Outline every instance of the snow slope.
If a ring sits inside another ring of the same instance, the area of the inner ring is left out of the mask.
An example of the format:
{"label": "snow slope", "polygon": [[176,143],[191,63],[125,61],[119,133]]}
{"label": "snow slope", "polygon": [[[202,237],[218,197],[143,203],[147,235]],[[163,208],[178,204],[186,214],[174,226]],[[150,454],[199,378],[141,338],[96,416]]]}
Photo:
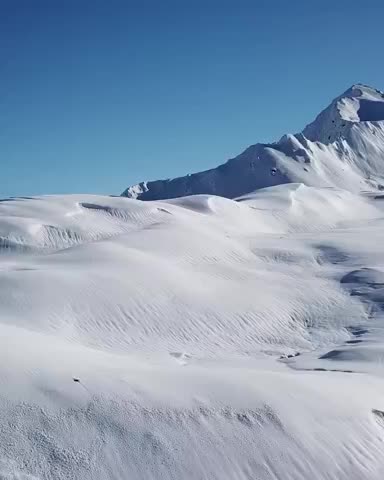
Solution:
{"label": "snow slope", "polygon": [[383,321],[384,289],[384,203],[380,195],[363,196],[349,191],[292,183],[256,191],[235,200],[209,195],[198,195],[164,201],[142,202],[128,198],[79,195],[5,199],[0,204],[0,479],[106,480],[167,479],[352,480],[382,480],[384,473],[383,447],[384,429],[384,344]]}
{"label": "snow slope", "polygon": [[235,198],[258,189],[280,184],[300,182],[310,186],[331,186],[346,189],[352,192],[377,190],[384,187],[384,94],[377,90],[359,84],[353,86],[335,100],[309,125],[301,133],[293,135],[284,135],[278,142],[270,144],[258,144],[251,146],[238,156],[211,170],[173,179],[144,182],[127,188],[121,195],[142,200],[156,200],[198,194],[207,194],[218,195],[229,198]]}

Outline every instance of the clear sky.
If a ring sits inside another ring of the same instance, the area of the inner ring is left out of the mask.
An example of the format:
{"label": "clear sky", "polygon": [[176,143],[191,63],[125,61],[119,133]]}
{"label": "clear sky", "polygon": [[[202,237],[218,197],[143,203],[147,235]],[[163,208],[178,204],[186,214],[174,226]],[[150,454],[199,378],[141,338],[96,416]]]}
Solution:
{"label": "clear sky", "polygon": [[212,167],[239,153],[252,143],[277,140],[283,133],[299,131],[332,99],[354,83],[360,82],[384,89],[384,1],[304,0],[278,1],[144,0],[132,2],[128,0],[0,0],[0,197],[8,196],[82,192],[118,194],[130,184],[143,180],[172,177]]}

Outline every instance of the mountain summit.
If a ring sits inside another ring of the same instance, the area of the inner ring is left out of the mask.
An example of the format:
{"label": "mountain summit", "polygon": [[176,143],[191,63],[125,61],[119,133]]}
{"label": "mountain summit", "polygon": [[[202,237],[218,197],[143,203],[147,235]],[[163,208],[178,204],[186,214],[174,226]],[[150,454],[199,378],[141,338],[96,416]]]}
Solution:
{"label": "mountain summit", "polygon": [[155,200],[173,198],[196,194],[210,194],[231,198],[235,198],[262,188],[285,183],[298,182],[313,186],[333,186],[355,192],[366,190],[372,191],[384,188],[384,94],[379,90],[357,83],[331,102],[301,133],[284,135],[277,143],[252,145],[236,157],[213,169],[172,179],[143,182],[127,188],[121,196],[143,200]]}
{"label": "mountain summit", "polygon": [[305,137],[312,141],[319,141],[323,143],[330,143],[343,135],[352,124],[363,122],[369,122],[384,121],[384,94],[380,91],[364,85],[358,84],[353,86],[337,98],[324,110],[319,114],[315,120],[304,129],[303,133]]}

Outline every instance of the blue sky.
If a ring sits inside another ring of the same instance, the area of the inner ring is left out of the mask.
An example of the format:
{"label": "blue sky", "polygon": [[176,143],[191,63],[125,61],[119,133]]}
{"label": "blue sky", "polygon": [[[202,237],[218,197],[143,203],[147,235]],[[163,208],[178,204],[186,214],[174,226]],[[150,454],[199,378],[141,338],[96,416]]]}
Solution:
{"label": "blue sky", "polygon": [[34,0],[0,0],[0,197],[9,196],[80,192],[118,194],[129,185],[142,180],[172,177],[212,167],[239,153],[250,144],[277,140],[283,133],[299,131],[334,97],[357,81],[384,89],[384,65],[382,59],[384,48],[384,2],[324,1],[200,1]]}

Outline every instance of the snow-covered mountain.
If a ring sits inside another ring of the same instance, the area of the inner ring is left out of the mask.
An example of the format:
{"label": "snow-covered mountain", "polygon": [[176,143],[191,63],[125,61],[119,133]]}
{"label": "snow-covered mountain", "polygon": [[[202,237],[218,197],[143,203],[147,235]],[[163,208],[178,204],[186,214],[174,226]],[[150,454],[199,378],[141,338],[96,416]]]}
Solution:
{"label": "snow-covered mountain", "polygon": [[[299,135],[286,137],[274,146],[257,146],[214,172],[233,170],[233,182],[224,183],[236,200],[208,194],[144,202],[130,198],[89,195],[65,195],[0,199],[0,480],[382,480],[384,476],[384,194],[379,192],[382,139],[381,94],[360,85],[338,99]],[[267,162],[264,174],[253,178],[275,183],[290,182],[300,174],[326,187],[293,182],[255,190],[236,166],[249,164],[252,157],[257,171]],[[339,182],[348,189],[329,187]]]}
{"label": "snow-covered mountain", "polygon": [[252,145],[238,156],[214,169],[173,179],[144,182],[127,188],[121,195],[142,200],[157,200],[197,194],[211,194],[230,198],[234,198],[262,188],[285,183],[298,182],[313,186],[332,186],[346,189],[353,192],[383,188],[384,184],[384,94],[367,86],[358,84],[353,86],[337,98],[310,124],[301,133],[284,135],[277,143]]}

